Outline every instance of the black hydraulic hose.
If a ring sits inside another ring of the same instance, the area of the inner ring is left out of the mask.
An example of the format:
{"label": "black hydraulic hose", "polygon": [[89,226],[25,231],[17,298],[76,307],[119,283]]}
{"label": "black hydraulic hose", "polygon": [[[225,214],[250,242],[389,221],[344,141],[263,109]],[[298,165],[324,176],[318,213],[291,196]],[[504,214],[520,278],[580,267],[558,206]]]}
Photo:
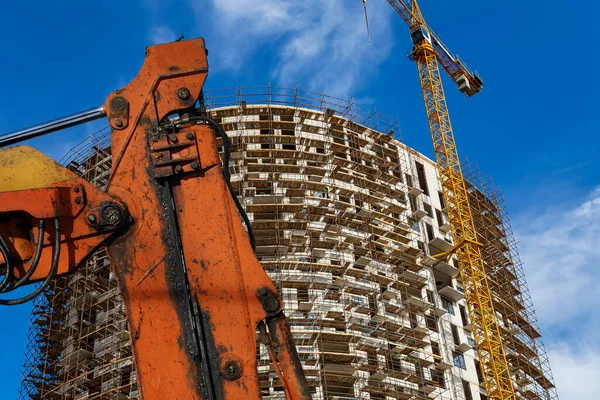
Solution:
{"label": "black hydraulic hose", "polygon": [[18,299],[12,300],[0,300],[0,305],[16,305],[25,303],[36,297],[44,291],[57,274],[60,256],[60,223],[58,218],[54,218],[54,231],[55,239],[54,237],[53,255],[51,268],[46,278],[38,288],[30,294]]}
{"label": "black hydraulic hose", "polygon": [[30,277],[31,277],[37,268],[40,260],[43,245],[44,225],[44,221],[40,220],[38,224],[38,235],[36,249],[31,265],[29,269],[23,277],[22,277],[15,283],[9,288],[3,292],[6,293],[14,290],[20,287],[27,282]]}
{"label": "black hydraulic hose", "polygon": [[5,273],[0,284],[0,293],[2,293],[8,286],[13,275],[14,270],[14,266],[12,260],[9,248],[5,240],[0,233],[0,251],[5,261]]}
{"label": "black hydraulic hose", "polygon": [[223,174],[231,196],[248,230],[248,234],[252,249],[255,251],[255,238],[252,225],[244,209],[237,198],[231,185],[230,178],[231,178],[229,169],[230,149],[230,142],[228,136],[220,124],[213,121],[216,125],[215,130],[217,134],[222,138],[223,142],[224,155],[223,158]]}

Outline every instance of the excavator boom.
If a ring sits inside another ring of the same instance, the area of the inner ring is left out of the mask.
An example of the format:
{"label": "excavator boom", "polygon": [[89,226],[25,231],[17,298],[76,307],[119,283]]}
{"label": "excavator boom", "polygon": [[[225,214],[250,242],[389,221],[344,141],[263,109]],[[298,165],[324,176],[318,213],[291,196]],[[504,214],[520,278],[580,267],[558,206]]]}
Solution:
{"label": "excavator boom", "polygon": [[[20,146],[0,150],[0,279],[0,292],[7,292],[25,284],[42,280],[41,290],[55,276],[72,272],[99,246],[106,245],[124,299],[140,389],[144,399],[261,399],[256,357],[257,339],[269,349],[273,369],[278,373],[288,399],[310,399],[310,393],[282,308],[282,301],[275,287],[254,255],[251,227],[229,184],[229,140],[222,127],[202,113],[197,106],[208,71],[207,54],[202,38],[148,47],[141,71],[131,83],[111,94],[94,115],[105,114],[112,129],[111,144],[114,161],[106,192],[100,191],[31,148]],[[62,122],[56,122],[9,135],[3,143],[11,143],[54,130]],[[5,300],[3,304],[15,304],[31,297],[23,299]],[[217,139],[223,148],[223,162],[217,150]],[[24,167],[32,176],[23,177]]]}

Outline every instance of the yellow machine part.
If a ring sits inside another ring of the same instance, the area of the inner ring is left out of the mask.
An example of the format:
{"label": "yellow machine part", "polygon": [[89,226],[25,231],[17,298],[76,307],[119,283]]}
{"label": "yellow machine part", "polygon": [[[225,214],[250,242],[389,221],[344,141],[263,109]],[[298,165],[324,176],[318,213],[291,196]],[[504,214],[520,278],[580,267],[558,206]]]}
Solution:
{"label": "yellow machine part", "polygon": [[44,188],[75,177],[75,174],[69,171],[44,154],[33,148],[28,146],[17,146],[0,149],[0,192],[8,192],[13,191]]}

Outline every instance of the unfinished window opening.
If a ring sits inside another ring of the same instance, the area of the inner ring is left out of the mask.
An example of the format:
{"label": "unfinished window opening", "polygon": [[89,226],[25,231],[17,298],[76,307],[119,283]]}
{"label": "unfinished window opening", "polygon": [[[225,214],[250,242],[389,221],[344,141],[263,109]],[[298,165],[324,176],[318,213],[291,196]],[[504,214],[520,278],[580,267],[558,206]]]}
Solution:
{"label": "unfinished window opening", "polygon": [[473,400],[473,396],[471,390],[469,382],[462,380],[463,391],[465,396],[465,400]]}
{"label": "unfinished window opening", "polygon": [[463,326],[467,326],[468,324],[468,317],[466,309],[466,307],[462,305],[459,305],[459,310]]}
{"label": "unfinished window opening", "polygon": [[298,302],[306,303],[309,302],[309,294],[308,289],[304,288],[298,288],[297,291]]}
{"label": "unfinished window opening", "polygon": [[260,114],[262,115],[259,115],[259,120],[262,121],[267,121],[269,120],[269,116],[264,114]]}
{"label": "unfinished window opening", "polygon": [[409,318],[410,324],[412,329],[414,329],[418,327],[418,322],[417,317],[415,313],[410,312],[409,314]]}
{"label": "unfinished window opening", "polygon": [[425,315],[426,326],[431,330],[435,332],[438,332],[437,319],[438,318],[433,315]]}
{"label": "unfinished window opening", "polygon": [[426,212],[428,216],[433,218],[434,215],[433,214],[432,208],[429,204],[425,203],[423,203],[423,208],[425,212]]}
{"label": "unfinished window opening", "polygon": [[445,372],[434,369],[430,369],[431,377],[431,379],[435,382],[439,384],[440,388],[445,389],[446,387],[445,382],[444,373]]}
{"label": "unfinished window opening", "polygon": [[[282,144],[282,149],[285,150],[294,150],[294,152],[297,148],[296,144],[294,143],[294,139],[291,139],[292,143],[288,143]],[[280,133],[284,136],[295,136],[295,132],[294,130],[282,129]]]}
{"label": "unfinished window opening", "polygon": [[344,153],[335,151],[333,154],[334,157],[336,157],[340,158],[344,160],[347,160],[347,155]]}
{"label": "unfinished window opening", "polygon": [[442,192],[438,191],[438,193],[440,204],[440,206],[443,210],[446,207],[444,198]]}
{"label": "unfinished window opening", "polygon": [[294,116],[292,115],[281,115],[280,118],[281,121],[288,122],[294,122]]}
{"label": "unfinished window opening", "polygon": [[273,220],[282,219],[281,215],[277,213],[254,213],[254,220]]}
{"label": "unfinished window opening", "polygon": [[454,344],[456,345],[460,345],[460,339],[457,326],[453,324],[451,324],[451,330]]}
{"label": "unfinished window opening", "polygon": [[371,314],[375,314],[377,310],[377,303],[374,295],[372,295],[368,297],[368,301],[369,307],[372,312]]}
{"label": "unfinished window opening", "polygon": [[436,215],[438,223],[438,226],[442,226],[444,223],[442,212],[440,210],[436,209]]}
{"label": "unfinished window opening", "polygon": [[432,351],[433,354],[440,359],[441,359],[441,354],[439,344],[436,342],[432,341],[431,343]]}
{"label": "unfinished window opening", "polygon": [[416,212],[418,208],[417,209],[417,205],[416,198],[414,197],[409,195],[411,211],[412,213]]}
{"label": "unfinished window opening", "polygon": [[333,142],[337,144],[344,145],[346,145],[346,143],[344,139],[343,134],[338,133],[334,132],[332,136],[333,138]]}
{"label": "unfinished window opening", "polygon": [[352,202],[350,201],[350,197],[341,195],[339,197],[339,201],[346,203],[350,204],[348,203]]}
{"label": "unfinished window opening", "polygon": [[434,296],[433,291],[429,290],[431,289],[426,289],[427,297],[427,298],[430,303],[435,304],[435,300]]}
{"label": "unfinished window opening", "polygon": [[481,368],[480,363],[477,359],[474,360],[475,364],[476,373],[477,375],[478,381],[480,384],[484,382],[483,380],[483,376]]}
{"label": "unfinished window opening", "polygon": [[423,164],[419,163],[420,162],[415,162],[418,178],[420,190],[421,189],[425,195],[429,196],[429,192],[427,183],[426,178],[425,170]]}
{"label": "unfinished window opening", "polygon": [[430,224],[426,223],[425,222],[426,227],[427,235],[429,241],[433,240],[435,237],[433,228]]}
{"label": "unfinished window opening", "polygon": [[272,195],[273,193],[273,189],[271,188],[256,188],[255,191],[256,195]]}
{"label": "unfinished window opening", "polygon": [[398,177],[400,183],[403,183],[404,181],[402,170],[401,164],[396,167],[397,169],[397,173],[395,170],[394,175]]}

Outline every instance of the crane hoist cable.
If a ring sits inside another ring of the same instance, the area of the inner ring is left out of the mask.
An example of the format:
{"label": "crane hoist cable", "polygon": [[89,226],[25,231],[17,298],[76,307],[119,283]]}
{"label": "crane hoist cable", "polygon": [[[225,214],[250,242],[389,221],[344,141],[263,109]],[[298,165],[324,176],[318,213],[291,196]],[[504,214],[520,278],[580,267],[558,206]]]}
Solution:
{"label": "crane hoist cable", "polygon": [[367,9],[367,2],[366,0],[362,0],[363,4],[364,13],[365,17],[366,26],[368,37],[368,41],[371,42],[370,33],[368,16]]}

